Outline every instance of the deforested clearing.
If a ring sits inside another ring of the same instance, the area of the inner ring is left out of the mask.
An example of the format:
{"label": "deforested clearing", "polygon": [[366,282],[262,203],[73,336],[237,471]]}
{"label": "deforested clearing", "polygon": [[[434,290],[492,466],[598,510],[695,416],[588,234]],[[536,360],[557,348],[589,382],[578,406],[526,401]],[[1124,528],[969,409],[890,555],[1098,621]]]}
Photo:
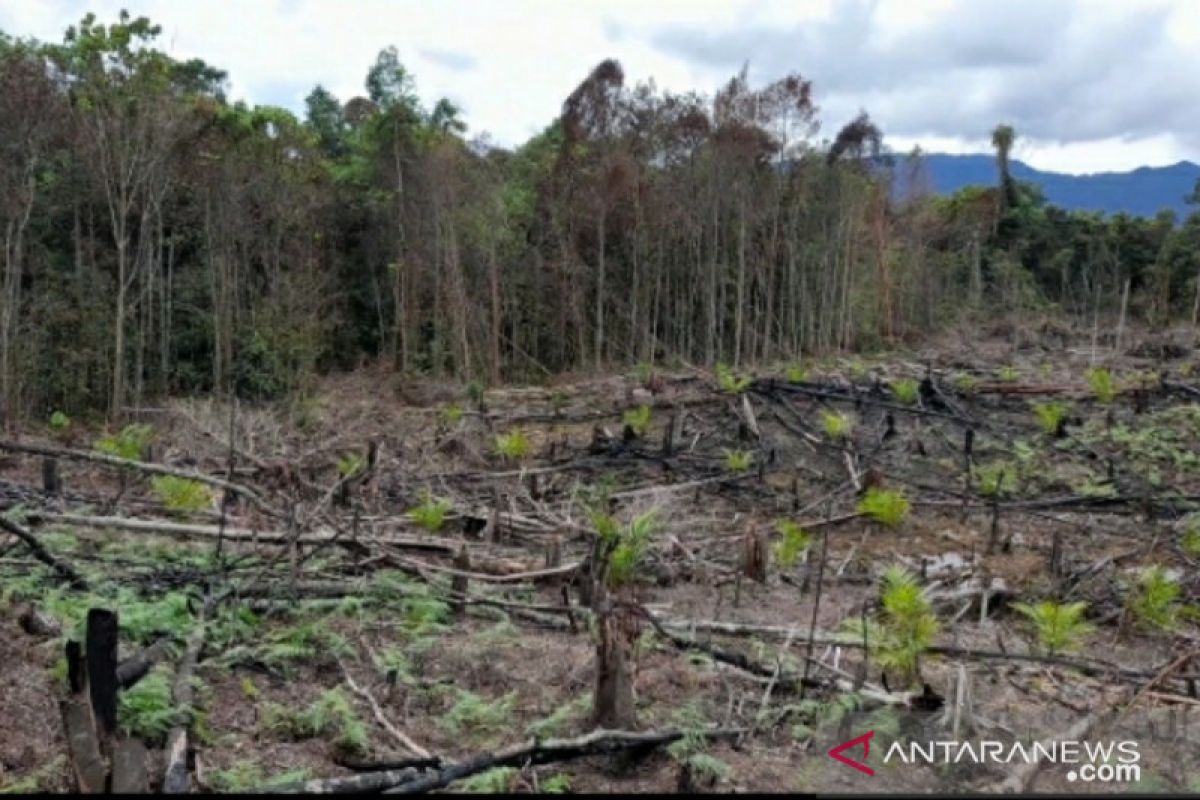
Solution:
{"label": "deforested clearing", "polygon": [[[144,743],[154,782],[166,767],[172,737],[185,736],[184,781],[198,789],[412,787],[499,790],[853,789],[859,774],[825,755],[832,745],[871,730],[877,760],[892,741],[1047,739],[1111,708],[1102,739],[1141,741],[1141,778],[1177,788],[1195,780],[1186,710],[1195,705],[1196,563],[1200,555],[1200,419],[1193,356],[1092,354],[1088,330],[1062,348],[1044,349],[1035,328],[1012,327],[968,346],[950,339],[916,351],[807,361],[804,380],[788,380],[789,367],[720,371],[650,369],[479,392],[449,383],[425,403],[397,398],[408,387],[391,374],[366,372],[326,380],[303,409],[205,400],[171,401],[115,435],[71,422],[3,443],[5,518],[41,549],[13,540],[2,557],[5,710],[24,722],[4,736],[4,769],[54,789],[75,781],[58,698],[72,699],[64,643],[88,637],[89,609],[111,609],[119,618],[118,678],[131,658],[158,649],[144,677],[118,689],[116,741]],[[928,764],[884,765],[891,787],[989,789],[1010,777],[1011,765],[979,764],[950,780]],[[1043,767],[1039,788],[1070,788],[1062,768]],[[1152,353],[1162,338],[1135,336],[1132,353]],[[1114,390],[1096,393],[1095,369],[1108,369]]]}

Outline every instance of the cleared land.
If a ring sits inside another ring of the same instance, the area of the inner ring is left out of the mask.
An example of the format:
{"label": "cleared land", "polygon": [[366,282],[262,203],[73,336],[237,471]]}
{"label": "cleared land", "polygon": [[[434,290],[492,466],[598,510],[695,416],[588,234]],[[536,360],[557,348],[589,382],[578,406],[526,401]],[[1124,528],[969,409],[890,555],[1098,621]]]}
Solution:
{"label": "cleared land", "polygon": [[[184,400],[142,415],[153,436],[134,464],[94,458],[102,432],[74,422],[1,444],[6,532],[0,535],[0,721],[0,787],[70,790],[81,767],[64,734],[64,708],[86,695],[71,693],[64,644],[84,640],[88,609],[115,610],[120,623],[119,664],[142,652],[151,669],[119,692],[117,755],[143,742],[148,783],[158,788],[174,751],[188,786],[212,791],[297,786],[299,781],[357,779],[359,788],[549,791],[810,790],[998,789],[1005,781],[1046,790],[1127,788],[1067,781],[1065,768],[881,765],[890,740],[1090,738],[1139,741],[1142,790],[1196,790],[1200,651],[1200,359],[1189,337],[1145,336],[1117,354],[1084,332],[1049,327],[997,329],[970,347],[961,339],[909,353],[720,372],[653,370],[482,394],[362,373],[329,381],[313,399],[280,410]],[[629,660],[638,738],[589,736],[602,626]],[[904,638],[880,593],[888,568],[900,566],[916,581],[937,629]],[[829,747],[872,729],[873,779],[829,759]],[[1086,603],[1061,642],[1017,607]],[[597,577],[596,535],[610,519],[631,563]],[[597,602],[589,584],[600,578],[610,603]],[[905,669],[905,644],[917,657],[916,672]],[[46,469],[62,486],[46,493]]]}

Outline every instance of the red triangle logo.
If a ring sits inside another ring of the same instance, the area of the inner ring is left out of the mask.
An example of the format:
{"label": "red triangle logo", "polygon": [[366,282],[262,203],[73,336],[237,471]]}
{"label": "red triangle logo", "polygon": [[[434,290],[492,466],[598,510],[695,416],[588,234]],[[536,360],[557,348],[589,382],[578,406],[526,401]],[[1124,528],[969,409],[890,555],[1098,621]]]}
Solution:
{"label": "red triangle logo", "polygon": [[828,756],[870,776],[874,776],[875,772],[872,768],[861,762],[853,759],[843,754],[846,750],[854,748],[861,744],[863,748],[863,762],[869,757],[870,741],[875,732],[873,730],[847,741],[835,747],[828,752]]}

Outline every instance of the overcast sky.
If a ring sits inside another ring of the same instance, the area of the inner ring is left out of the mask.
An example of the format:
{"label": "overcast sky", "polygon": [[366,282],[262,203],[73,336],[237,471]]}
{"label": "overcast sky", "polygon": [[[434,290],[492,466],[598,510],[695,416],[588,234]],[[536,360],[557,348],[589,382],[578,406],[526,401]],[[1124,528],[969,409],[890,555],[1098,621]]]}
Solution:
{"label": "overcast sky", "polygon": [[987,152],[989,131],[1000,120],[1014,125],[1020,136],[1015,156],[1037,167],[1077,173],[1167,164],[1184,159],[1200,162],[1200,1],[1190,0],[792,0],[753,2],[721,0],[267,0],[135,0],[82,3],[63,0],[0,0],[0,31],[54,41],[89,9],[108,21],[124,6],[163,25],[162,47],[178,57],[201,57],[230,73],[232,97],[303,110],[303,98],[318,81],[343,99],[363,93],[363,79],[379,48],[395,44],[427,103],[446,95],[463,106],[471,134],[488,131],[499,144],[518,145],[557,115],[562,101],[598,60],[615,56],[623,65],[629,83],[653,78],[662,89],[712,91],[747,61],[756,86],[794,70],[813,80],[824,136],[829,136],[863,108],[883,127],[886,142],[900,151],[919,143],[926,151]]}

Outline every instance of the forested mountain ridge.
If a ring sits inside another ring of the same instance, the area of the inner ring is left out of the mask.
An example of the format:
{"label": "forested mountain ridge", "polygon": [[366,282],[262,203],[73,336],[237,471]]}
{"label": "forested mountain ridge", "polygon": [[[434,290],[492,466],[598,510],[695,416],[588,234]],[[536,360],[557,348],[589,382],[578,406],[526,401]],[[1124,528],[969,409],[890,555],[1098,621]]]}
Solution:
{"label": "forested mountain ridge", "polygon": [[[1096,211],[1153,217],[1165,209],[1174,211],[1182,220],[1190,211],[1185,199],[1200,178],[1200,165],[1187,161],[1159,167],[1141,167],[1127,172],[1105,172],[1076,175],[1040,170],[1014,159],[1010,168],[1015,178],[1036,185],[1046,197],[1047,202],[1069,210]],[[930,153],[922,158],[932,189],[940,194],[949,194],[971,185],[993,185],[997,179],[995,156],[980,154],[961,155]]]}
{"label": "forested mountain ridge", "polygon": [[[95,410],[118,415],[156,395],[215,391],[264,400],[304,392],[317,373],[375,361],[407,373],[500,383],[579,369],[645,362],[748,363],[913,339],[986,308],[1020,309],[1055,304],[1068,314],[1114,313],[1129,285],[1131,314],[1156,321],[1197,316],[1200,217],[1105,218],[1052,206],[1008,161],[1016,131],[996,129],[996,185],[897,200],[873,163],[885,149],[882,132],[865,114],[843,126],[828,145],[817,141],[816,87],[795,73],[758,88],[737,74],[709,97],[628,85],[619,63],[605,60],[584,78],[543,133],[511,152],[465,138],[460,111],[447,99],[425,107],[396,49],[380,51],[358,97],[338,98],[318,85],[307,98],[304,120],[283,109],[228,102],[224,72],[199,60],[179,62],[155,48],[159,30],[150,20],[123,15],[109,26],[88,16],[58,43],[0,39],[0,223],[5,255],[0,308],[0,392],[6,417]],[[918,181],[928,166],[917,156],[895,159],[894,172]]]}

